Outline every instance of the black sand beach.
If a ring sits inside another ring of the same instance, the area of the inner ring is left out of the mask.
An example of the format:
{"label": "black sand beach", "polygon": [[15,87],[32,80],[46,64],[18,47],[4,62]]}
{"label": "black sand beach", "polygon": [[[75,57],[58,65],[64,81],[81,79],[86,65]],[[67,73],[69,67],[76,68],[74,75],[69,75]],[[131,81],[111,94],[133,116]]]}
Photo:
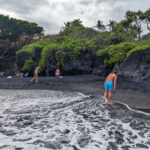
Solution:
{"label": "black sand beach", "polygon": [[140,88],[135,84],[127,83],[125,85],[118,79],[118,88],[113,94],[112,101],[112,105],[107,105],[109,104],[102,101],[104,92],[104,78],[92,75],[85,75],[81,76],[65,76],[58,81],[53,77],[41,77],[38,84],[30,82],[31,78],[14,78],[8,79],[4,78],[0,78],[0,149],[5,150],[19,150],[17,149],[26,150],[46,150],[50,149],[69,150],[126,150],[142,150],[150,148],[150,112],[149,108],[150,104],[149,99],[149,93],[145,90]]}
{"label": "black sand beach", "polygon": [[[41,77],[38,84],[34,83],[30,83],[31,78],[13,78],[9,79],[5,78],[0,78],[0,89],[38,89],[45,90],[43,89],[56,90],[65,91],[76,92],[80,92],[86,95],[89,94],[97,97],[98,98],[104,95],[104,78],[99,76],[91,75],[82,75],[80,76],[65,76],[58,81],[56,81],[55,77]],[[150,93],[146,87],[144,89],[144,85],[136,83],[133,83],[123,82],[120,80],[118,80],[117,85],[117,89],[113,93],[112,98],[112,102],[116,101],[124,103],[139,109],[141,109],[144,111],[149,111],[150,107]]]}

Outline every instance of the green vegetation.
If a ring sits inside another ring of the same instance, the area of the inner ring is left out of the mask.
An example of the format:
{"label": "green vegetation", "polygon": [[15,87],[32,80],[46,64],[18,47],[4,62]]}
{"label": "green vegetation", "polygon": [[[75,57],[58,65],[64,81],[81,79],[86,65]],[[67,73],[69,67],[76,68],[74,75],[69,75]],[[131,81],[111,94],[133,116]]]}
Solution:
{"label": "green vegetation", "polygon": [[23,71],[27,71],[34,67],[35,63],[32,58],[30,58],[26,60],[24,65],[22,69]]}
{"label": "green vegetation", "polygon": [[[88,57],[92,54],[98,56],[102,55],[107,52],[108,58],[104,62],[105,64],[113,66],[115,63],[120,63],[129,56],[132,52],[145,49],[149,47],[150,39],[149,34],[145,35],[141,38],[142,28],[142,23],[145,23],[147,26],[147,30],[149,30],[149,22],[150,24],[149,15],[148,9],[145,13],[140,11],[136,12],[127,11],[125,15],[125,19],[118,22],[111,20],[106,27],[100,19],[95,26],[98,30],[92,28],[84,27],[81,20],[79,19],[72,21],[64,23],[65,25],[57,36],[52,37],[46,40],[37,41],[37,42],[26,46],[17,52],[17,55],[23,51],[29,53],[31,57],[25,63],[22,70],[29,70],[36,64],[41,65],[41,71],[44,71],[47,65],[52,63],[58,66],[63,66],[67,60],[76,61],[81,55],[87,57]],[[35,60],[35,49],[37,48],[41,49],[41,58],[37,63]],[[108,31],[107,26],[110,27]]]}
{"label": "green vegetation", "polygon": [[149,45],[141,45],[137,46],[131,50],[127,53],[127,57],[130,55],[132,55],[130,54],[136,51],[139,51],[144,50],[150,47]]}
{"label": "green vegetation", "polygon": [[59,45],[51,43],[50,43],[44,47],[41,54],[41,58],[39,64],[41,68],[40,70],[42,71],[42,69],[43,71],[46,66],[48,62],[48,58],[49,59],[54,62],[55,62],[56,58],[55,57],[55,53],[58,49],[59,51],[59,48],[61,48]]}
{"label": "green vegetation", "polygon": [[132,52],[140,50],[143,50],[149,47],[148,45],[140,45],[134,42],[124,42],[116,45],[112,45],[102,50],[101,49],[97,51],[97,55],[99,56],[105,53],[108,53],[109,58],[104,61],[104,63],[110,65],[114,65],[115,63],[119,63],[121,62],[131,54]]}
{"label": "green vegetation", "polygon": [[11,18],[8,16],[0,15],[0,29],[1,33],[0,36],[0,40],[4,40],[9,39],[12,41],[15,41],[20,38],[21,35],[26,36],[24,35],[30,36],[39,35],[43,32],[43,28],[39,26],[35,23],[31,23],[27,21],[25,21],[18,19]]}
{"label": "green vegetation", "polygon": [[44,45],[45,47],[48,43],[48,41],[38,41],[38,42],[30,44],[25,46],[20,50],[15,53],[17,54],[21,52],[26,52],[32,54],[30,55],[34,55],[35,50],[34,52],[35,48],[42,48],[40,49],[44,48]]}
{"label": "green vegetation", "polygon": [[[44,41],[36,42],[36,43],[25,46],[24,48],[17,52],[17,54],[24,51],[24,52],[31,53],[29,54],[33,57],[32,58],[34,62],[34,55],[35,50],[37,47],[42,49],[41,56],[41,58],[38,64],[41,66],[41,71],[44,70],[48,62],[48,60],[52,62],[56,63],[57,66],[64,65],[65,60],[67,59],[76,60],[77,57],[83,52],[88,52],[90,49],[95,48],[94,42],[91,40],[85,40],[77,38],[71,39],[67,37],[65,37],[63,38],[63,42],[60,42],[60,37],[58,41],[58,37],[48,41]],[[27,69],[28,69],[29,64],[31,64],[31,60],[25,64],[23,68],[24,70]],[[33,66],[31,65],[30,65],[31,67]]]}
{"label": "green vegetation", "polygon": [[138,43],[145,44],[149,45],[150,47],[150,33],[149,33],[145,35],[144,35],[140,41],[138,41]]}

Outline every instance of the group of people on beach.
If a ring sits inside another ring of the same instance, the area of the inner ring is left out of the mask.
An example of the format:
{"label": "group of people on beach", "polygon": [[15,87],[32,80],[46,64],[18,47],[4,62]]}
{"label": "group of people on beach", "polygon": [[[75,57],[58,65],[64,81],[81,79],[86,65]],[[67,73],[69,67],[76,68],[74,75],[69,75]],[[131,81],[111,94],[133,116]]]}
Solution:
{"label": "group of people on beach", "polygon": [[[38,82],[39,76],[38,75],[40,68],[40,66],[37,66],[35,70],[33,78],[32,77],[31,82],[35,80],[37,84]],[[56,80],[59,80],[60,74],[60,69],[58,67],[55,72]]]}
{"label": "group of people on beach", "polygon": [[[114,73],[109,74],[105,80],[104,84],[105,90],[103,101],[105,102],[106,100],[107,94],[108,96],[108,104],[111,104],[111,98],[113,89],[114,90],[116,90],[117,76],[117,72],[112,72]],[[39,77],[38,75],[40,67],[41,66],[37,66],[34,73],[34,77],[32,78],[31,82],[35,80],[37,84]],[[60,74],[60,70],[58,67],[55,72],[56,80],[59,80]]]}

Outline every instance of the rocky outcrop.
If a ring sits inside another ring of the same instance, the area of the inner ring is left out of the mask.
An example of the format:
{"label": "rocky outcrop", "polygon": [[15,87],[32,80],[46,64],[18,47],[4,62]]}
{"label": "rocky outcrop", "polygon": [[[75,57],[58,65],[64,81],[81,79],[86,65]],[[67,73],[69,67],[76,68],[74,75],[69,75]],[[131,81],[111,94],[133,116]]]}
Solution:
{"label": "rocky outcrop", "polygon": [[124,62],[119,65],[117,64],[114,68],[113,70],[117,70],[120,78],[123,80],[127,81],[140,83],[141,82],[150,82],[150,48],[148,48],[148,49],[140,51],[133,52]]}
{"label": "rocky outcrop", "polygon": [[[108,70],[109,70],[107,66],[108,65],[104,65],[104,60],[109,56],[106,54],[101,55],[103,56],[96,56],[96,54],[92,52],[88,52],[86,53],[81,53],[79,57],[75,60],[70,59],[69,57],[65,59],[65,62],[63,66],[60,66],[60,68],[62,75],[79,75],[92,74],[99,75],[103,76],[103,75],[107,74]],[[48,62],[43,72],[42,71],[42,75],[51,76],[53,76],[57,67],[56,65],[57,63],[55,59],[47,59]],[[29,59],[30,55],[29,53],[25,52],[19,52],[21,53],[17,54],[17,59],[16,63],[19,70],[21,70],[23,67],[25,63],[25,60]],[[32,57],[37,64],[40,60],[41,56],[41,51],[43,50],[39,48],[35,48],[34,56],[32,56]],[[34,72],[33,71],[31,68],[30,73]],[[53,55],[52,57],[56,56],[55,55],[55,52]]]}
{"label": "rocky outcrop", "polygon": [[[96,56],[96,55],[92,53],[88,53],[88,57],[87,54],[82,53],[78,58],[74,61],[70,59],[66,60],[66,61],[63,66],[60,67],[61,71],[63,75],[80,75],[89,74],[102,75],[103,77],[104,73],[106,73],[108,69],[106,65],[104,65],[104,60],[108,57],[107,54],[105,54],[101,56]],[[56,69],[56,63],[49,61],[49,62],[45,70],[47,76],[52,75],[54,75],[54,73]]]}
{"label": "rocky outcrop", "polygon": [[[74,61],[70,60],[66,61],[66,62],[62,68],[63,72],[68,75],[73,74],[75,75],[80,74],[89,74],[93,73],[96,74],[103,75],[103,72],[98,71],[98,69],[102,66],[104,61],[107,56],[105,55],[104,55],[97,57],[97,56],[93,54],[89,54],[88,58],[87,56],[86,58],[86,54],[82,54],[79,58]],[[106,68],[104,67],[102,68],[100,68],[104,70]]]}
{"label": "rocky outcrop", "polygon": [[29,53],[25,52],[20,52],[17,56],[16,63],[19,71],[20,70],[21,70],[24,65],[25,61],[25,60],[29,59],[30,55]]}
{"label": "rocky outcrop", "polygon": [[[20,49],[25,45],[30,43],[33,42],[33,39],[29,38],[26,38],[22,39],[22,36],[18,41],[14,42],[10,40],[0,40],[0,72],[4,72],[4,75],[14,75],[15,70],[16,70],[14,66],[15,65],[16,57],[16,51]],[[20,67],[22,66],[22,62],[19,66]],[[23,57],[19,58],[22,59],[22,58]],[[24,61],[25,60],[21,61],[24,62]],[[24,56],[23,54],[22,56]]]}
{"label": "rocky outcrop", "polygon": [[0,58],[7,56],[12,57],[10,56],[14,56],[16,55],[16,51],[20,49],[25,45],[26,45],[34,41],[30,38],[24,38],[24,39],[23,41],[21,36],[20,40],[19,38],[17,42],[16,40],[15,42],[8,39],[9,40],[0,40]]}

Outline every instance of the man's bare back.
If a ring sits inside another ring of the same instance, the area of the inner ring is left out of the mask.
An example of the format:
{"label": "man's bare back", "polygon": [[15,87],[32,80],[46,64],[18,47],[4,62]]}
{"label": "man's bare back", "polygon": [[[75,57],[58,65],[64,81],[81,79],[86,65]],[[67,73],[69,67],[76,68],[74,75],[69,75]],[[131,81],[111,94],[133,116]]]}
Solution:
{"label": "man's bare back", "polygon": [[109,74],[105,80],[104,84],[105,90],[104,97],[103,101],[105,101],[108,91],[109,93],[109,104],[111,104],[111,98],[112,90],[114,89],[115,91],[116,87],[117,76],[117,72],[115,72],[110,74]]}
{"label": "man's bare back", "polygon": [[117,76],[116,74],[109,74],[106,79],[106,81],[111,81],[112,82],[116,80]]}

